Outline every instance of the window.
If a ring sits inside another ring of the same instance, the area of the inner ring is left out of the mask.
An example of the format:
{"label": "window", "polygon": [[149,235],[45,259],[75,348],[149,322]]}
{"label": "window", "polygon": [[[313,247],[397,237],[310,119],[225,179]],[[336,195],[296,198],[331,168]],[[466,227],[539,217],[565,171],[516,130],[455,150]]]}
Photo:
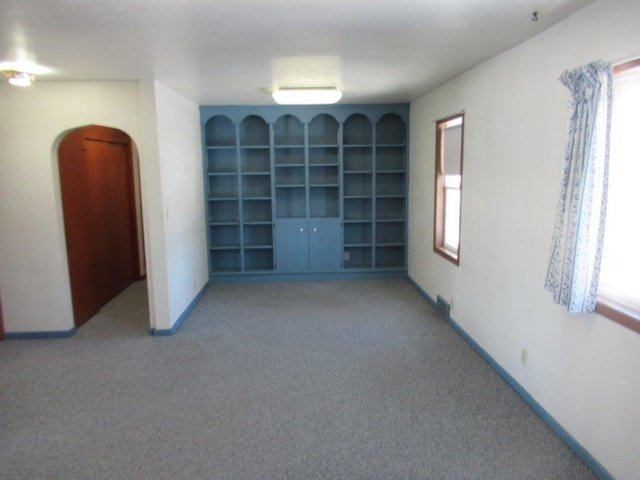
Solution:
{"label": "window", "polygon": [[614,67],[613,104],[612,108],[608,195],[604,245],[598,292],[599,296],[596,311],[635,330],[640,332],[640,219],[637,212],[640,201],[640,137],[637,132],[640,121],[640,59]]}
{"label": "window", "polygon": [[453,263],[459,266],[461,211],[462,176],[463,130],[464,114],[459,114],[436,121],[435,196],[434,235],[434,251]]}

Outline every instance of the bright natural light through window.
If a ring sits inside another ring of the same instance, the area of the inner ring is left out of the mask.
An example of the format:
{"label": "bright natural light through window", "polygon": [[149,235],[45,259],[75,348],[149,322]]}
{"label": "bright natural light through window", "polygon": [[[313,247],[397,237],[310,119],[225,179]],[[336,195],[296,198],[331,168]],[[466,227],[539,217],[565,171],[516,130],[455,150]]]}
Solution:
{"label": "bright natural light through window", "polygon": [[444,247],[452,252],[457,253],[459,246],[460,220],[461,180],[461,175],[445,175],[444,182],[445,193],[444,202],[445,215],[444,216]]}
{"label": "bright natural light through window", "polygon": [[640,212],[640,107],[640,66],[615,75],[614,84],[614,98],[612,112],[608,199],[603,257],[600,276],[599,295],[640,312]]}
{"label": "bright natural light through window", "polygon": [[461,210],[462,176],[463,125],[463,114],[457,114],[436,122],[436,152],[435,195],[434,236],[434,251],[455,264],[459,263]]}

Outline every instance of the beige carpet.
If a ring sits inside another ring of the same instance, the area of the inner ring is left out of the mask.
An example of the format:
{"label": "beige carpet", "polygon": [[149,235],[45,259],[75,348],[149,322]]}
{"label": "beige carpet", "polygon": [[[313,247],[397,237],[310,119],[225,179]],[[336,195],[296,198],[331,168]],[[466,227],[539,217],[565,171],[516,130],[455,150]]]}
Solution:
{"label": "beige carpet", "polygon": [[550,430],[504,381],[440,318],[405,280],[211,286],[174,337],[149,337],[144,283],[134,284],[69,339],[7,341],[0,343],[0,478],[5,479],[457,479],[594,479],[593,474]]}

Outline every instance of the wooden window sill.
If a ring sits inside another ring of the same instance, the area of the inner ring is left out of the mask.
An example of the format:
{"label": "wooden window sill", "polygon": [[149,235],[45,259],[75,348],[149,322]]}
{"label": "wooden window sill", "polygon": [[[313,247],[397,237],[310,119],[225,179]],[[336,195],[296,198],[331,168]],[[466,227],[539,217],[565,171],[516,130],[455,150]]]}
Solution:
{"label": "wooden window sill", "polygon": [[445,248],[437,246],[434,247],[434,252],[438,254],[442,257],[454,264],[458,266],[459,264],[459,255],[457,255]]}
{"label": "wooden window sill", "polygon": [[640,334],[640,312],[605,297],[599,296],[598,299],[595,312]]}

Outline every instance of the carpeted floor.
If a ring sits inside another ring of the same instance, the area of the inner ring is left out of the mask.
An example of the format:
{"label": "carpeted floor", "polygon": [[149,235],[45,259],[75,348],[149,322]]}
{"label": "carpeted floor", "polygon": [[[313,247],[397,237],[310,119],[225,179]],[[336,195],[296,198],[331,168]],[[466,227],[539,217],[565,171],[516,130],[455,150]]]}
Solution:
{"label": "carpeted floor", "polygon": [[145,283],[134,284],[69,339],[0,342],[0,479],[28,479],[157,479],[588,479],[595,478],[589,469],[567,448],[500,377],[441,319],[405,280],[382,281],[212,285],[174,337],[149,337]]}

